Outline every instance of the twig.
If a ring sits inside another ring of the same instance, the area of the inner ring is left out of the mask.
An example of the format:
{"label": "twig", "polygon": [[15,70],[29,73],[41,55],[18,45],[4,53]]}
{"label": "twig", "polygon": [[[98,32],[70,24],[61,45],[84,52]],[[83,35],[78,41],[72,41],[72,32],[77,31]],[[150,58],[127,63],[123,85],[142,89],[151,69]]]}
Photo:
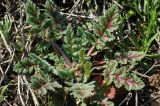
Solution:
{"label": "twig", "polygon": [[105,17],[105,12],[106,4],[106,0],[103,0],[103,14]]}
{"label": "twig", "polygon": [[7,73],[10,67],[15,54],[14,50],[13,53],[11,57],[11,60],[8,66],[7,67],[7,68],[4,73],[2,77],[1,78],[0,83],[0,87],[2,83],[5,77],[5,76]]}
{"label": "twig", "polygon": [[89,19],[95,19],[93,20],[98,21],[94,15],[93,17],[93,14],[89,16],[77,15],[72,13],[68,13],[60,12],[60,14],[69,16],[70,18],[70,16],[75,17],[79,17]]}
{"label": "twig", "polygon": [[[73,7],[70,9],[69,14],[72,14],[74,9],[79,3],[81,0],[79,0],[75,3],[74,3]],[[70,17],[69,15],[67,18]]]}
{"label": "twig", "polygon": [[151,102],[157,99],[158,98],[160,97],[154,97],[152,98],[151,98],[143,104],[139,106],[145,106]]}
{"label": "twig", "polygon": [[66,0],[63,0],[64,5],[66,2]]}
{"label": "twig", "polygon": [[138,94],[136,90],[135,93],[135,106],[138,106]]}
{"label": "twig", "polygon": [[97,70],[105,69],[107,67],[105,65],[101,66],[93,67],[91,70],[91,72],[96,69]]}
{"label": "twig", "polygon": [[[23,79],[25,81],[26,85],[29,85],[27,86],[31,93],[33,100],[33,101],[35,105],[35,106],[39,106],[39,103],[37,98],[34,92],[30,87],[28,82],[26,78],[26,76],[22,76]],[[27,45],[29,44],[29,40],[28,40],[25,45],[25,49],[27,49]],[[20,94],[20,98],[23,105],[23,100]],[[24,52],[21,57],[22,60],[24,57]],[[21,75],[18,75],[18,78],[21,77]],[[20,86],[20,82],[19,81],[18,86]],[[27,39],[30,39],[31,35],[30,37]],[[20,90],[19,91],[20,93]]]}
{"label": "twig", "polygon": [[97,4],[96,0],[94,0],[94,2],[96,9],[98,8],[98,4]]}
{"label": "twig", "polygon": [[[28,104],[29,97],[30,95],[29,94],[30,90],[28,88],[26,92],[27,93],[26,100],[26,102],[24,103]],[[23,80],[24,80],[24,79],[23,78]]]}
{"label": "twig", "polygon": [[90,55],[93,51],[95,47],[94,44],[89,50],[87,54],[87,56],[91,56]]}
{"label": "twig", "polygon": [[113,2],[114,3],[119,7],[122,9],[124,8],[118,3],[116,2],[118,1],[112,0]]}
{"label": "twig", "polygon": [[144,74],[142,74],[136,71],[134,71],[132,72],[142,77],[146,78],[150,78],[150,77]]}
{"label": "twig", "polygon": [[0,65],[0,70],[3,76],[4,73],[2,67]]}
{"label": "twig", "polygon": [[23,79],[28,86],[27,86],[29,89],[31,93],[33,100],[35,106],[39,106],[39,103],[37,98],[34,92],[30,87],[28,82],[25,75],[24,77],[23,75]]}
{"label": "twig", "polygon": [[21,35],[23,46],[25,43],[24,33],[23,26],[23,16],[22,12],[23,10],[22,9],[24,5],[24,3],[23,5],[21,0],[19,0],[20,14],[20,24],[19,22],[20,26],[20,30],[21,34],[19,35]]}
{"label": "twig", "polygon": [[23,106],[25,106],[25,104],[21,94],[20,85],[20,79],[21,81],[20,77],[22,76],[18,75],[18,94],[21,102]]}
{"label": "twig", "polygon": [[153,67],[149,67],[151,68],[143,74],[145,75],[155,67],[156,61],[152,66]]}
{"label": "twig", "polygon": [[13,106],[5,99],[4,100],[9,106]]}
{"label": "twig", "polygon": [[132,95],[132,94],[133,93],[129,92],[125,99],[117,106],[121,106],[125,101],[129,101],[131,99]]}
{"label": "twig", "polygon": [[3,64],[8,63],[12,61],[12,59],[9,59],[3,62],[0,63]]}

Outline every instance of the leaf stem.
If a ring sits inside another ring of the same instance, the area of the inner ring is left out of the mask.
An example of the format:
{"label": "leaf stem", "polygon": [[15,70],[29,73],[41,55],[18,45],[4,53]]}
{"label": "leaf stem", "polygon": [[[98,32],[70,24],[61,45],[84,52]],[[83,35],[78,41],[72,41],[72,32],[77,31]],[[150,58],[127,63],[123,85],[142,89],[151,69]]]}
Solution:
{"label": "leaf stem", "polygon": [[51,44],[54,49],[61,54],[65,61],[67,65],[71,68],[72,68],[72,62],[70,60],[60,47],[54,42],[50,40],[45,40],[47,41]]}
{"label": "leaf stem", "polygon": [[146,54],[147,57],[154,58],[160,58],[160,54]]}

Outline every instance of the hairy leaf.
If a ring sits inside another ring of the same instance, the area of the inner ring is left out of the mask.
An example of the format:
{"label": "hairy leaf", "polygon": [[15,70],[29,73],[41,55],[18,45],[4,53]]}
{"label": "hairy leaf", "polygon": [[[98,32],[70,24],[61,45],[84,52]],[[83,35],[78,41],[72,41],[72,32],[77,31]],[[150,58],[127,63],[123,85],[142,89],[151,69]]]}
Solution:
{"label": "hairy leaf", "polygon": [[104,74],[104,78],[106,82],[107,85],[110,85],[112,83],[114,76],[113,78],[114,73],[116,70],[116,68],[118,64],[116,61],[112,60],[110,61],[106,61],[106,67],[103,73]]}
{"label": "hairy leaf", "polygon": [[40,25],[41,24],[43,20],[40,20],[41,16],[40,18],[40,10],[38,6],[35,5],[37,4],[35,4],[30,0],[28,0],[26,6],[27,22],[32,25]]}
{"label": "hairy leaf", "polygon": [[30,73],[37,69],[38,67],[38,65],[33,63],[29,58],[24,58],[24,59],[19,61],[14,67],[13,70],[18,73],[22,73],[25,74]]}
{"label": "hairy leaf", "polygon": [[72,95],[76,98],[81,99],[85,99],[87,97],[92,96],[90,94],[93,90],[94,92],[94,89],[95,85],[93,84],[94,82],[93,80],[92,82],[84,84],[85,83],[78,83],[72,84],[72,85],[69,89],[69,91],[73,92],[70,94]]}
{"label": "hairy leaf", "polygon": [[39,95],[46,95],[48,90],[53,91],[55,92],[55,88],[61,88],[62,86],[56,81],[52,81],[46,78],[38,77],[33,76],[31,79],[31,83],[30,84],[31,88],[35,90]]}
{"label": "hairy leaf", "polygon": [[87,37],[88,33],[86,33],[84,28],[80,27],[78,27],[77,32],[78,33],[74,33],[73,29],[70,23],[67,27],[66,34],[65,33],[63,48],[66,53],[72,60],[78,62],[79,58],[77,58],[79,53],[80,53],[81,48],[82,49],[86,50],[88,46],[86,45],[88,45],[88,41]]}
{"label": "hairy leaf", "polygon": [[1,31],[0,36],[2,37],[1,33],[3,33],[4,37],[4,38],[8,43],[11,36],[11,31],[10,33],[11,29],[13,20],[12,19],[10,16],[6,16],[5,15],[4,20],[0,21],[0,33]]}
{"label": "hairy leaf", "polygon": [[123,67],[117,70],[116,71],[114,74],[114,80],[115,86],[119,88],[123,86],[128,90],[138,90],[143,88],[144,86],[144,85],[143,81],[139,78],[138,78],[136,74],[127,72],[128,68],[127,70],[127,67]]}
{"label": "hairy leaf", "polygon": [[125,80],[125,84],[124,85],[127,90],[137,90],[142,89],[145,85],[143,81],[139,78],[138,78],[136,74],[132,73],[128,75]]}
{"label": "hairy leaf", "polygon": [[97,38],[96,45],[95,45],[97,49],[101,49],[105,47],[106,42],[110,42],[114,40],[115,38],[115,36],[111,33],[116,30],[117,30],[118,26],[119,28],[118,17],[119,17],[118,14],[118,7],[116,5],[112,5],[111,9],[110,7],[109,10],[106,11],[105,16],[101,16],[99,19],[99,21],[94,23],[94,33],[96,34]]}
{"label": "hairy leaf", "polygon": [[132,61],[138,61],[144,58],[145,54],[144,52],[130,51],[129,51],[127,55],[127,58]]}
{"label": "hairy leaf", "polygon": [[139,61],[144,58],[145,54],[144,52],[132,51],[128,51],[130,52],[122,53],[116,53],[117,60],[121,63],[123,64],[127,64],[127,62],[132,62]]}
{"label": "hairy leaf", "polygon": [[51,72],[55,74],[56,75],[58,75],[58,72],[52,67],[54,66],[52,66],[45,60],[33,53],[30,53],[29,56],[32,60],[42,68],[45,69],[45,73]]}
{"label": "hairy leaf", "polygon": [[114,82],[116,87],[118,88],[123,87],[121,86],[125,83],[126,73],[127,68],[125,67],[121,67],[121,68],[116,70],[113,77],[114,77],[113,83]]}
{"label": "hairy leaf", "polygon": [[118,27],[118,21],[117,23],[118,17],[118,7],[115,5],[113,5],[107,12],[106,10],[105,16],[99,19],[101,20],[100,24],[106,28],[104,29],[106,29],[110,32],[111,32],[117,29]]}

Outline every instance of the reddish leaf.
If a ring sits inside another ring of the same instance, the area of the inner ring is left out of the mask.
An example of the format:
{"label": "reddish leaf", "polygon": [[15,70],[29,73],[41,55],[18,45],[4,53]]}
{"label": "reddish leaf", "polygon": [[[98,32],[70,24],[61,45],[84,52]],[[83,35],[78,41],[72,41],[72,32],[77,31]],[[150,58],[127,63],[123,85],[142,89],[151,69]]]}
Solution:
{"label": "reddish leaf", "polygon": [[107,85],[111,84],[113,80],[113,75],[115,71],[118,64],[116,61],[112,60],[111,61],[107,61],[106,64],[106,70],[105,68],[103,75],[104,73],[104,77]]}
{"label": "reddish leaf", "polygon": [[130,51],[129,51],[127,55],[127,58],[130,60],[134,61],[141,60],[143,57],[144,59],[145,53],[144,52]]}
{"label": "reddish leaf", "polygon": [[128,61],[132,62],[139,61],[144,58],[145,54],[144,52],[132,51],[128,51],[130,52],[122,53],[116,53],[116,57],[118,61],[122,64],[127,64]]}
{"label": "reddish leaf", "polygon": [[115,98],[116,90],[114,86],[110,86],[109,89],[108,87],[105,93],[105,97],[106,96],[110,99],[114,99]]}
{"label": "reddish leaf", "polygon": [[101,75],[99,75],[94,79],[97,80],[99,85],[102,85],[103,84],[103,80]]}
{"label": "reddish leaf", "polygon": [[[106,11],[105,16],[101,16],[99,19],[99,25],[95,25],[99,28],[95,28],[97,29],[101,32],[102,32],[101,35],[103,35],[105,31],[107,31],[112,32],[118,28],[118,24],[120,23],[117,22],[118,18],[118,9],[116,5],[114,5],[110,8],[108,9],[110,10]],[[98,29],[100,29],[101,27],[101,30]]]}

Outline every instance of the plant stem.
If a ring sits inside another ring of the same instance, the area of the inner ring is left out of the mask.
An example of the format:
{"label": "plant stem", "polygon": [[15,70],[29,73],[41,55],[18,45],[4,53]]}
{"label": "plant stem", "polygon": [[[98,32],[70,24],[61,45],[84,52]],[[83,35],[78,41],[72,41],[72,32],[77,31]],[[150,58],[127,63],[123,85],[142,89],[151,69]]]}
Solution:
{"label": "plant stem", "polygon": [[154,58],[160,58],[160,54],[146,54],[147,57]]}

